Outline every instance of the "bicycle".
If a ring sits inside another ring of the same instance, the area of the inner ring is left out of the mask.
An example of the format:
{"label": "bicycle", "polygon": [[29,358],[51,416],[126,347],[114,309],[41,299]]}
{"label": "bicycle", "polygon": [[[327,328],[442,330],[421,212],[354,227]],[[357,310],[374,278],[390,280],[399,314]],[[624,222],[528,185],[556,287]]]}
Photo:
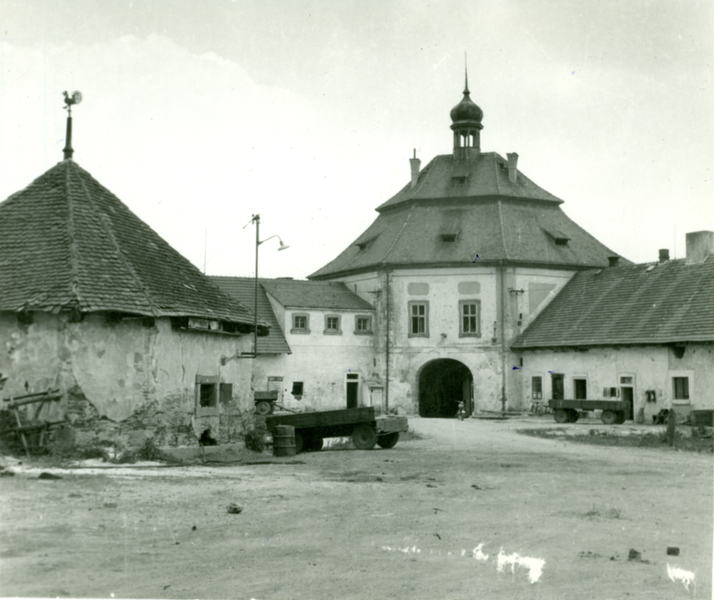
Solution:
{"label": "bicycle", "polygon": [[530,409],[530,413],[537,416],[542,416],[550,412],[550,408],[547,403],[540,401],[535,401],[531,403]]}

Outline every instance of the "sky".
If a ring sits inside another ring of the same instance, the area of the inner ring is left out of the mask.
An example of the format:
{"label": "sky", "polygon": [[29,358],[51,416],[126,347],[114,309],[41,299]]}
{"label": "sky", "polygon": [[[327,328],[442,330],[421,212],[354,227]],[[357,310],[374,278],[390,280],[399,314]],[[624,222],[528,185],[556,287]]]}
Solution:
{"label": "sky", "polygon": [[[256,234],[251,215],[261,214],[260,276],[306,278],[347,248],[377,217],[375,209],[410,181],[409,159],[415,150],[424,167],[434,156],[452,152],[449,111],[461,100],[466,59],[472,99],[484,110],[481,150],[519,153],[519,169],[538,185],[563,200],[562,210],[612,250],[637,263],[656,261],[659,248],[668,248],[673,257],[684,257],[686,232],[714,229],[714,4],[708,0],[644,0],[580,2],[561,0],[465,1],[135,0],[0,0],[0,198],[7,198],[62,160],[66,120],[62,91],[81,91],[84,101],[73,108],[73,158],[177,250],[208,275],[254,276]],[[276,235],[291,248],[278,254],[279,242]]]}

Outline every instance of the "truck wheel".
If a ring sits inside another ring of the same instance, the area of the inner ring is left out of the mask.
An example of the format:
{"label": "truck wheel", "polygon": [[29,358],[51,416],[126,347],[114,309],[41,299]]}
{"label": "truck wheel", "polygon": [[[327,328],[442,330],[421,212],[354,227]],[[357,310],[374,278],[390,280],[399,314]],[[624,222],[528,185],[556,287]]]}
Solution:
{"label": "truck wheel", "polygon": [[373,448],[377,441],[377,436],[373,427],[366,424],[359,424],[354,429],[352,435],[352,441],[355,447],[362,450],[369,450]]}
{"label": "truck wheel", "polygon": [[568,412],[564,409],[558,409],[554,411],[554,418],[557,423],[564,423],[568,422]]}
{"label": "truck wheel", "polygon": [[572,409],[568,411],[569,413],[569,422],[574,423],[578,421],[580,416],[578,411],[573,409]]}
{"label": "truck wheel", "polygon": [[624,412],[621,411],[617,413],[617,419],[615,423],[616,424],[623,424],[625,421],[626,420]]}
{"label": "truck wheel", "polygon": [[604,410],[601,415],[601,421],[605,424],[615,424],[617,420],[617,412],[610,410]]}
{"label": "truck wheel", "polygon": [[384,449],[389,449],[394,447],[397,443],[399,439],[399,432],[392,432],[387,434],[377,437],[377,445]]}
{"label": "truck wheel", "polygon": [[263,401],[257,403],[255,409],[257,414],[262,415],[267,415],[273,413],[273,406],[271,402]]}

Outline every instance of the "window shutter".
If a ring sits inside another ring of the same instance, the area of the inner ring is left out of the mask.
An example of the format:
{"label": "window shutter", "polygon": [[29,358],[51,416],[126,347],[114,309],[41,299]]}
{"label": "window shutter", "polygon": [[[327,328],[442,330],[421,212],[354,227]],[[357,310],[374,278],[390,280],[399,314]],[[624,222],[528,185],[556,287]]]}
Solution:
{"label": "window shutter", "polygon": [[232,383],[220,383],[220,394],[219,399],[222,404],[227,404],[231,402],[232,396]]}

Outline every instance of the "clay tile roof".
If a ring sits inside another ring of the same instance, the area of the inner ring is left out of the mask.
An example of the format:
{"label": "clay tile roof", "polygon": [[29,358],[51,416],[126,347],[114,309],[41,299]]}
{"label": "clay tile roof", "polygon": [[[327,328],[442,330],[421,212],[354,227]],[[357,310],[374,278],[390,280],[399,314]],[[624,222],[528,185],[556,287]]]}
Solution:
{"label": "clay tile roof", "polygon": [[714,342],[714,255],[710,255],[703,263],[689,264],[684,260],[585,271],[577,273],[558,295],[529,326],[511,346],[515,349],[550,347],[602,346],[642,344],[659,344],[701,341]]}
{"label": "clay tile roof", "polygon": [[[258,337],[258,354],[274,354],[291,353],[291,349],[285,338],[280,325],[262,285],[258,285],[258,317],[271,325],[267,337]],[[226,293],[252,309],[255,303],[255,279],[242,277],[208,276],[211,280]]]}
{"label": "clay tile roof", "polygon": [[25,310],[57,312],[64,309],[74,309],[83,312],[113,311],[150,316],[189,316],[252,325],[253,318],[250,310],[220,290],[191,263],[177,252],[115,196],[72,160],[64,160],[49,170],[29,185],[0,204],[0,277],[2,284],[0,295],[0,310],[17,311]]}
{"label": "clay tile roof", "polygon": [[260,280],[264,288],[269,293],[280,303],[287,308],[371,311],[375,309],[370,304],[353,292],[342,283],[338,282],[319,282],[283,279]]}

